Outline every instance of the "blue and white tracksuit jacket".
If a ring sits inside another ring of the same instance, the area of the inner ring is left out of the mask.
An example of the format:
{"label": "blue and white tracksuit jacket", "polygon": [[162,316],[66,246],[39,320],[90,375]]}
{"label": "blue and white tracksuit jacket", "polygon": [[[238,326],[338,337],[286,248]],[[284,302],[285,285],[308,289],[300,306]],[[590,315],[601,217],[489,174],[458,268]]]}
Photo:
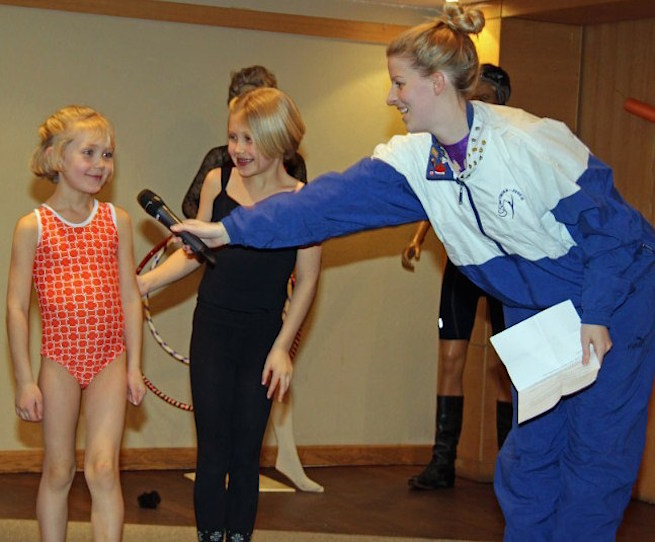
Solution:
{"label": "blue and white tracksuit jacket", "polygon": [[428,218],[451,259],[473,282],[504,303],[507,326],[566,299],[571,299],[584,323],[608,326],[613,343],[594,386],[565,400],[546,415],[515,427],[501,453],[496,470],[496,491],[507,521],[506,540],[612,540],[632,490],[644,445],[647,410],[655,367],[655,242],[654,228],[621,198],[614,186],[612,170],[598,160],[561,122],[537,118],[521,110],[474,102],[467,105],[470,129],[466,170],[456,174],[444,150],[430,134],[399,135],[344,172],[322,175],[298,193],[276,195],[251,209],[241,208],[222,220],[233,244],[270,248],[313,243],[362,230],[396,225]]}

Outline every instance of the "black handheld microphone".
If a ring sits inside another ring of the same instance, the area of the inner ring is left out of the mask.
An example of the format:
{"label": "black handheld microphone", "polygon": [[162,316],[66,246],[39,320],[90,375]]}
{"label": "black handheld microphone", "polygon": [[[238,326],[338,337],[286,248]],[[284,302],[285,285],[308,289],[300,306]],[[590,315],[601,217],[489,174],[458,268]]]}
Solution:
{"label": "black handheld microphone", "polygon": [[[144,189],[138,194],[137,199],[139,203],[146,212],[169,229],[172,225],[181,223],[181,221],[166,205],[160,197],[150,190]],[[181,238],[183,242],[191,248],[193,252],[213,266],[216,263],[214,254],[208,246],[198,237],[190,232],[172,232]]]}

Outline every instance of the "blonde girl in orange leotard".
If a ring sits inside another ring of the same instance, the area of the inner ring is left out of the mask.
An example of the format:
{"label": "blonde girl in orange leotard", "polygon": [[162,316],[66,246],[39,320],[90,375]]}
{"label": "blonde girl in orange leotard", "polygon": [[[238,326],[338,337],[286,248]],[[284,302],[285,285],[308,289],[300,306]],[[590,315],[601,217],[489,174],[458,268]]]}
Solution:
{"label": "blonde girl in orange leotard", "polygon": [[[69,106],[58,111],[45,121],[39,130],[40,142],[32,158],[31,169],[36,176],[51,180],[56,186],[52,196],[37,209],[19,219],[14,233],[7,298],[7,317],[9,341],[16,385],[16,413],[23,421],[42,422],[44,443],[43,469],[37,497],[37,517],[43,542],[64,542],[66,538],[68,493],[76,470],[75,453],[76,432],[82,400],[84,401],[86,434],[84,472],[92,500],[91,519],[94,542],[117,542],[121,540],[124,510],[119,474],[118,457],[125,419],[126,399],[135,405],[141,404],[145,391],[140,367],[142,315],[140,298],[134,275],[131,223],[125,211],[94,198],[113,175],[114,134],[107,119],[89,107]],[[28,344],[29,310],[32,285],[37,292],[42,320],[41,364],[37,380],[33,375]]]}

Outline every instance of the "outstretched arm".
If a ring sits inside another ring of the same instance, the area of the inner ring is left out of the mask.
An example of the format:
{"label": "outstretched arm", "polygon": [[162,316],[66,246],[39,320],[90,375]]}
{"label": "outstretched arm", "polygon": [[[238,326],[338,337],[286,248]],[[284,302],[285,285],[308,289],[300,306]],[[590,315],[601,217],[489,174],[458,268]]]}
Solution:
{"label": "outstretched arm", "polygon": [[342,173],[328,173],[311,182],[304,189],[294,193],[277,194],[249,208],[242,207],[234,211],[219,224],[209,226],[186,220],[182,225],[172,227],[173,231],[190,231],[201,237],[210,246],[218,246],[228,243],[264,248],[279,248],[293,246],[305,246],[318,243],[326,239],[365,230],[425,220],[427,217],[420,202],[409,186],[404,176],[382,160],[374,159],[364,159]]}
{"label": "outstretched arm", "polygon": [[189,219],[180,224],[175,224],[171,226],[171,231],[175,232],[188,231],[200,237],[208,247],[220,247],[231,243],[231,240],[222,222],[208,222],[196,219]]}
{"label": "outstretched arm", "polygon": [[201,264],[193,254],[187,254],[182,247],[168,257],[163,264],[148,272],[137,276],[137,282],[139,291],[141,295],[145,295],[176,281],[181,279],[197,269]]}

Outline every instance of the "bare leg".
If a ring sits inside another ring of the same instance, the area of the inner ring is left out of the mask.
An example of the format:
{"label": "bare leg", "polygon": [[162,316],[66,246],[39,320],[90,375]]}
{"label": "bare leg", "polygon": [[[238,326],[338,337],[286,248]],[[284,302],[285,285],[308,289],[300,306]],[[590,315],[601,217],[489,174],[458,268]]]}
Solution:
{"label": "bare leg", "polygon": [[84,471],[92,499],[91,518],[94,542],[120,542],[122,535],[124,512],[124,506],[119,474],[119,451],[123,433],[127,395],[125,354],[111,363],[95,377],[84,393],[86,420],[86,447]]}
{"label": "bare leg", "polygon": [[469,340],[440,340],[439,343],[440,354],[439,359],[439,376],[437,384],[437,391],[438,395],[447,396],[463,396],[463,376],[466,360]]}
{"label": "bare leg", "polygon": [[293,421],[292,394],[288,394],[286,401],[281,403],[274,401],[272,406],[271,417],[278,446],[276,462],[275,468],[292,481],[296,487],[302,491],[311,492],[323,492],[325,488],[309,478],[306,474],[300,461],[297,451],[293,430]]}
{"label": "bare leg", "polygon": [[37,497],[37,516],[42,542],[65,542],[68,516],[68,495],[75,473],[75,436],[79,414],[81,390],[75,378],[62,366],[48,359],[43,359],[39,375],[39,383],[44,399],[44,416],[43,420],[44,454],[43,469]]}

